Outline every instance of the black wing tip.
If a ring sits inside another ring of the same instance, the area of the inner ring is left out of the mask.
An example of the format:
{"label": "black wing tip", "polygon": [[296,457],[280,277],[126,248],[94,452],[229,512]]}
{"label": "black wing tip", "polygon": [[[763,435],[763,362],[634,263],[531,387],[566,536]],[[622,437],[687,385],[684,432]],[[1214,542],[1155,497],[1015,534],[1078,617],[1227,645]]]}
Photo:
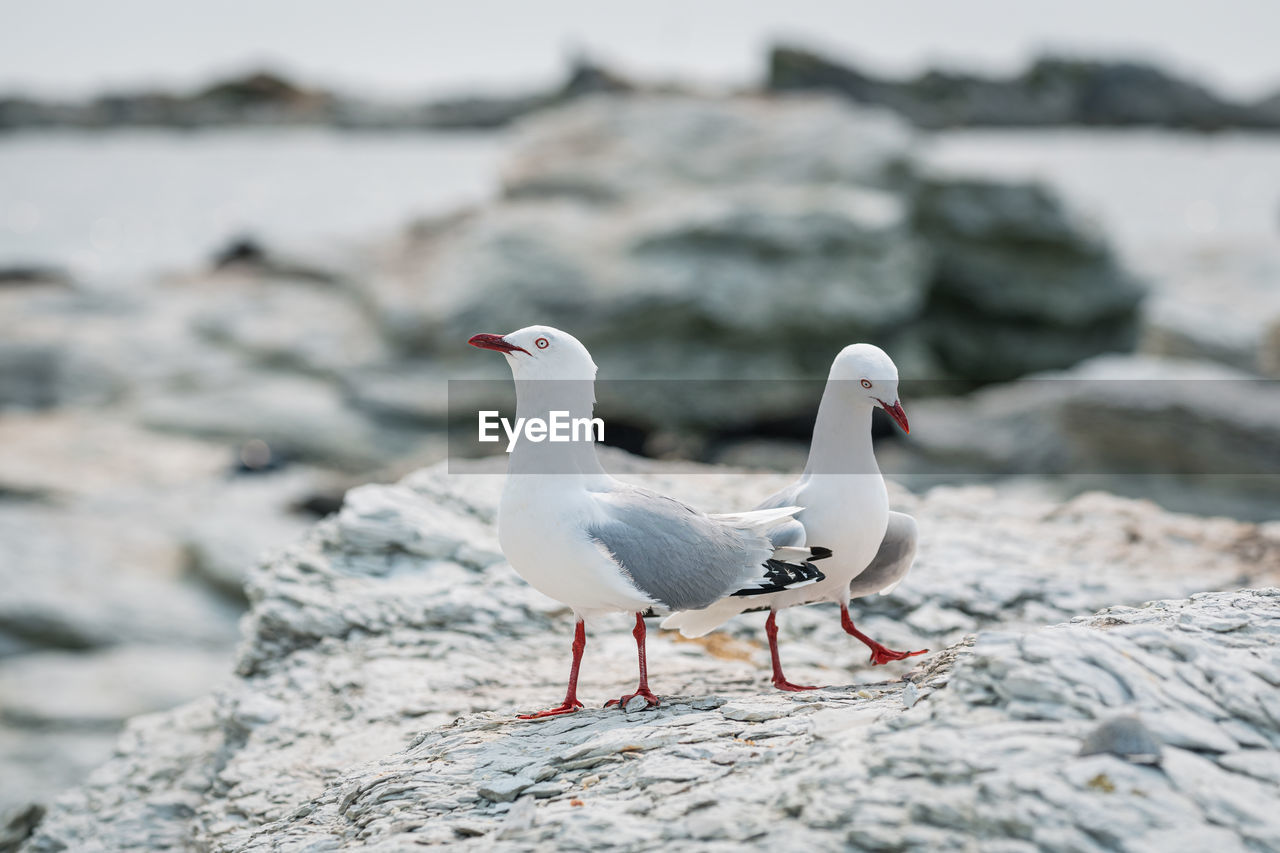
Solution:
{"label": "black wing tip", "polygon": [[816,561],[829,558],[833,555],[833,551],[828,548],[817,546],[810,547],[810,561]]}
{"label": "black wing tip", "polygon": [[825,579],[825,575],[810,562],[791,563],[769,558],[764,564],[766,570],[763,583],[759,586],[736,591],[731,595],[741,597],[759,595],[782,591],[795,586],[817,582]]}

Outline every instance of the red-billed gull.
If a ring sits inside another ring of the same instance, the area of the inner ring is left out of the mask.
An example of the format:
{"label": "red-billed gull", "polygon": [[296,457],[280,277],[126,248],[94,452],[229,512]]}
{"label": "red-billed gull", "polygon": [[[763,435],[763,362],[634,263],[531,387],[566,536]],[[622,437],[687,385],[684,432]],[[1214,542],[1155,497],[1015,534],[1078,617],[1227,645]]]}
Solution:
{"label": "red-billed gull", "polygon": [[[799,545],[775,545],[769,537],[794,519],[799,506],[778,506],[732,515],[706,515],[674,499],[617,480],[602,470],[592,440],[550,441],[520,439],[512,449],[497,523],[502,550],[518,574],[541,592],[571,607],[577,619],[568,689],[562,705],[522,719],[571,713],[582,707],[576,696],[578,671],[585,644],[585,619],[609,612],[634,612],[639,665],[639,689],[609,703],[624,706],[638,695],[652,708],[660,700],[648,689],[643,613],[699,609],[735,593],[745,599],[817,582],[823,574],[805,560],[824,552]],[[513,373],[517,395],[517,418],[549,420],[557,412],[571,420],[592,418],[596,367],[585,347],[570,334],[545,326],[533,326],[505,335],[480,334],[470,338],[471,345],[504,353]]]}

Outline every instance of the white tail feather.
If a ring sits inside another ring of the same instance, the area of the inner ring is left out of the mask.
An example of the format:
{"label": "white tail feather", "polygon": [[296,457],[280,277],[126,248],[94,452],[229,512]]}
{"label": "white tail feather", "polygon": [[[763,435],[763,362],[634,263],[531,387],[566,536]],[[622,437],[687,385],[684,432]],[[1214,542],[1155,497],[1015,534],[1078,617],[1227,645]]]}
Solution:
{"label": "white tail feather", "polygon": [[751,603],[740,598],[727,598],[701,610],[683,611],[671,614],[661,624],[661,628],[678,630],[682,636],[689,638],[702,637],[749,607]]}
{"label": "white tail feather", "polygon": [[764,535],[791,519],[794,515],[803,509],[798,506],[791,506],[736,513],[713,514],[708,517],[732,527],[759,534]]}

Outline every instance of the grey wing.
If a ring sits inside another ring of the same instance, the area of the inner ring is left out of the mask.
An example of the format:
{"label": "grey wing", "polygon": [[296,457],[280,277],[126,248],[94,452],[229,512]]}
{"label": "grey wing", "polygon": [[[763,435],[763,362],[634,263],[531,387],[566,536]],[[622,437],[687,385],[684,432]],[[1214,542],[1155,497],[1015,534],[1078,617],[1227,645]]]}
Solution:
{"label": "grey wing", "polygon": [[889,521],[884,538],[876,555],[868,566],[850,582],[850,598],[859,598],[879,592],[887,594],[899,583],[909,570],[915,556],[918,538],[918,527],[913,517],[902,513],[889,512]]}
{"label": "grey wing", "polygon": [[[801,546],[808,544],[806,531],[802,523],[794,518],[770,532],[769,537],[774,547]],[[758,509],[770,509],[797,505],[797,494],[799,487],[799,483],[794,483],[771,496],[754,508]]]}
{"label": "grey wing", "polygon": [[773,550],[768,540],[724,525],[671,498],[631,486],[595,495],[602,516],[587,529],[590,536],[605,548],[639,589],[671,610],[702,609],[759,578]]}

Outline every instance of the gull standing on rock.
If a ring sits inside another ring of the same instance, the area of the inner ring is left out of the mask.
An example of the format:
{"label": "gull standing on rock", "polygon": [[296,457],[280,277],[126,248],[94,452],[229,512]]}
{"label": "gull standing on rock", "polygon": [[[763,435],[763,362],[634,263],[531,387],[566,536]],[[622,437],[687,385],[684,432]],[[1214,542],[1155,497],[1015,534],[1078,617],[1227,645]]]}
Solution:
{"label": "gull standing on rock", "polygon": [[801,589],[783,590],[750,600],[728,597],[706,609],[672,614],[661,626],[678,629],[686,637],[702,636],[739,613],[765,605],[771,609],[766,624],[775,688],[792,691],[815,688],[788,682],[783,673],[777,645],[776,611],[796,605],[827,601],[839,604],[843,629],[871,648],[871,664],[877,665],[925,653],[928,649],[908,652],[891,650],[859,631],[848,614],[848,599],[893,591],[909,568],[916,551],[917,530],[914,518],[889,510],[886,486],[877,464],[871,440],[872,411],[879,405],[907,433],[909,424],[898,398],[898,373],[893,361],[880,348],[867,344],[854,344],[841,351],[832,364],[815,423],[808,460],[801,478],[761,503],[759,509],[795,505],[804,507],[792,523],[772,534],[774,545],[801,545],[811,541],[830,548],[834,556],[823,564],[825,579]]}
{"label": "gull standing on rock", "polygon": [[[571,607],[577,618],[567,694],[561,706],[520,718],[529,719],[571,713],[583,707],[576,695],[578,672],[585,645],[585,619],[609,612],[634,612],[639,665],[638,691],[607,703],[624,707],[638,695],[652,708],[660,702],[648,687],[643,614],[652,610],[665,612],[706,607],[725,596],[751,597],[815,583],[824,576],[806,559],[823,556],[824,550],[774,544],[769,537],[794,520],[799,506],[779,506],[735,515],[706,515],[671,498],[614,479],[600,466],[592,439],[557,442],[519,439],[511,452],[498,521],[499,543],[516,572],[539,591]],[[553,412],[574,419],[592,417],[596,367],[585,347],[570,334],[545,326],[533,326],[505,335],[477,334],[468,341],[471,345],[504,353],[512,371],[517,395],[517,418],[550,420]]]}

